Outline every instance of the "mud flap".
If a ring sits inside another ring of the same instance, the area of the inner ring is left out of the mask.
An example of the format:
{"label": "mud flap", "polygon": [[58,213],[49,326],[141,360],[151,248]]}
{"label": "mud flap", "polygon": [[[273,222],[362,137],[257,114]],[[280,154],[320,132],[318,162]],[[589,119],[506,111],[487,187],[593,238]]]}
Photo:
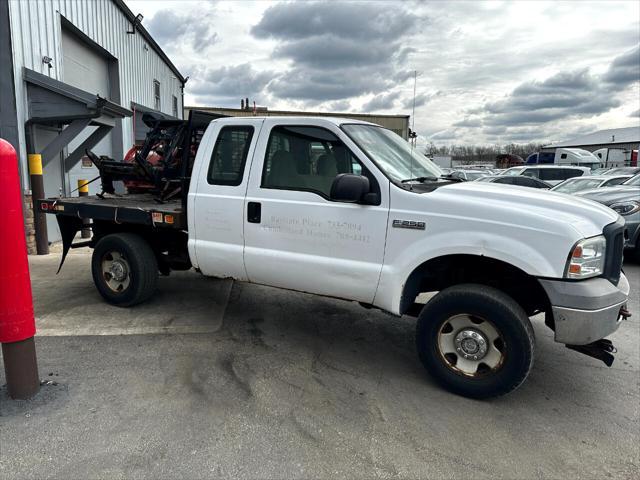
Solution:
{"label": "mud flap", "polygon": [[57,220],[61,234],[63,245],[63,251],[60,264],[56,274],[60,272],[72,243],[75,236],[81,229],[83,225],[82,219],[70,216],[56,215]]}
{"label": "mud flap", "polygon": [[609,367],[611,367],[614,361],[614,357],[612,354],[618,352],[610,340],[606,339],[602,339],[586,345],[566,345],[567,348],[584,354],[591,357],[602,361]]}

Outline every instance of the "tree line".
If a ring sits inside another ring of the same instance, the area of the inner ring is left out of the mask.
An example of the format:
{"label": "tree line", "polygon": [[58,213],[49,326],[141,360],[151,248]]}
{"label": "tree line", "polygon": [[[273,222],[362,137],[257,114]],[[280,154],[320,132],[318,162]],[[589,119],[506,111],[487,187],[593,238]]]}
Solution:
{"label": "tree line", "polygon": [[453,160],[458,160],[471,163],[480,162],[495,162],[497,154],[512,154],[517,155],[525,159],[529,154],[537,152],[543,147],[543,144],[534,142],[523,144],[512,143],[503,145],[498,144],[492,145],[456,145],[436,146],[432,141],[425,149],[426,156],[443,155],[447,155],[451,156]]}

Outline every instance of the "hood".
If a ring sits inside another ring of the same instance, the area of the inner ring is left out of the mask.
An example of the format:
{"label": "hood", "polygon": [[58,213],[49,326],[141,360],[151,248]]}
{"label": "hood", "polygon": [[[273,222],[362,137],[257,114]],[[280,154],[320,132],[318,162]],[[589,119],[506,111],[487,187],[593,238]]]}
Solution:
{"label": "hood", "polygon": [[580,192],[576,194],[581,197],[596,201],[605,205],[609,205],[620,201],[633,200],[640,201],[640,189],[636,186],[617,186],[615,187],[605,187],[596,189],[592,189]]}
{"label": "hood", "polygon": [[452,200],[468,205],[481,205],[488,215],[510,219],[514,223],[518,222],[532,227],[539,226],[545,229],[564,229],[570,226],[583,238],[601,234],[605,226],[616,221],[619,215],[609,208],[590,200],[571,195],[531,188],[483,182],[466,182],[439,187],[434,194],[450,196]]}

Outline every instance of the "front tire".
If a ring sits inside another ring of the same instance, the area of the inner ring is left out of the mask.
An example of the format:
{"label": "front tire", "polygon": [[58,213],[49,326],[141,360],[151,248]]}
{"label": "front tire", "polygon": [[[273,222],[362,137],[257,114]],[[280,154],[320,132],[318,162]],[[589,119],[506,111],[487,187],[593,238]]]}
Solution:
{"label": "front tire", "polygon": [[440,292],[425,305],[418,318],[416,337],[417,350],[421,361],[433,378],[445,388],[462,396],[479,399],[499,396],[511,392],[520,386],[528,376],[534,360],[535,339],[531,324],[523,308],[509,296],[494,288],[475,284],[466,284],[450,287]]}
{"label": "front tire", "polygon": [[92,262],[92,275],[97,289],[104,299],[109,303],[116,306],[127,307],[142,303],[152,296],[156,289],[158,277],[158,265],[154,253],[146,241],[139,236],[131,233],[119,233],[108,235],[99,240],[93,251]]}

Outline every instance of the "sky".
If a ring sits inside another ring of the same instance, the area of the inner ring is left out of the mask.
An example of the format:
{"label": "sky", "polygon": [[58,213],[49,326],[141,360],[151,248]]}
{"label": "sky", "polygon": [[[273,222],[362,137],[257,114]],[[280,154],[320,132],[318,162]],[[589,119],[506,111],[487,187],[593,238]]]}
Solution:
{"label": "sky", "polygon": [[[243,97],[271,109],[412,115],[419,144],[497,144],[559,141],[601,129],[640,125],[640,2],[532,1],[411,1],[399,2],[371,1],[222,1],[124,0],[134,13],[144,14],[143,24],[188,80],[185,90],[185,105],[239,107]],[[415,118],[413,114],[415,80]]]}

